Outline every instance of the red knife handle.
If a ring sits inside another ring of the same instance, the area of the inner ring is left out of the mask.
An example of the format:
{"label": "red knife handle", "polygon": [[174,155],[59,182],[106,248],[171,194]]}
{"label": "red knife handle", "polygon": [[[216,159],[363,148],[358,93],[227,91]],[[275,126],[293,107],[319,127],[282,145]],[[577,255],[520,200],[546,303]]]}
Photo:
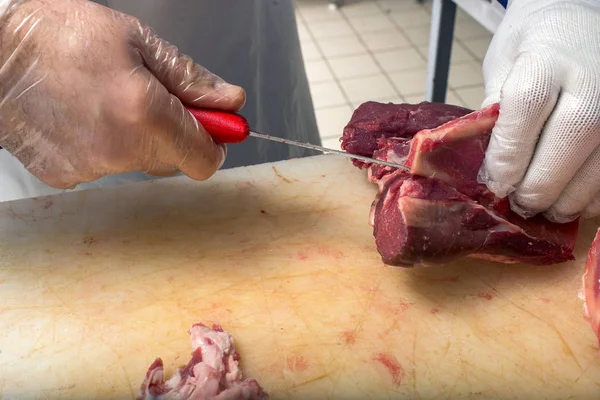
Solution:
{"label": "red knife handle", "polygon": [[238,114],[223,111],[194,108],[188,107],[188,109],[192,114],[217,143],[228,144],[243,142],[249,135],[250,129],[248,122],[244,117]]}

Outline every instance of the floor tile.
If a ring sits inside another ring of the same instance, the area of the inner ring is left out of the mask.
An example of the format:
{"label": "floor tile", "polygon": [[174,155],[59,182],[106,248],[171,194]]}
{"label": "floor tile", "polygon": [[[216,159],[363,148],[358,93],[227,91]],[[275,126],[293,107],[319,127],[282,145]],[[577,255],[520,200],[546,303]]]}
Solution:
{"label": "floor tile", "polygon": [[428,45],[429,41],[430,31],[430,27],[426,25],[420,26],[407,28],[403,28],[403,30],[410,40],[414,45],[419,46]]}
{"label": "floor tile", "polygon": [[419,94],[417,95],[409,95],[404,97],[406,102],[406,103],[413,104],[417,104],[422,102],[425,101],[425,95],[423,94]]}
{"label": "floor tile", "polygon": [[376,98],[380,98],[396,96],[397,94],[393,86],[382,74],[374,77],[367,77],[343,80],[339,81],[342,87],[351,103],[364,102]]}
{"label": "floor tile", "polygon": [[385,71],[389,73],[392,72],[396,72],[409,69],[422,68],[426,68],[426,63],[420,53],[415,48],[409,47],[411,48],[399,49],[390,51],[374,53],[375,58],[383,69]]}
{"label": "floor tile", "polygon": [[310,85],[311,95],[315,109],[318,109],[326,107],[338,106],[346,104],[346,100],[337,83],[335,82],[324,82],[320,83],[315,83]]}
{"label": "floor tile", "polygon": [[419,95],[425,93],[426,79],[426,70],[423,68],[419,69],[411,70],[401,72],[391,73],[389,75],[400,94],[406,97],[412,95]]}
{"label": "floor tile", "polygon": [[341,144],[339,140],[339,136],[338,138],[331,138],[324,140],[322,140],[322,145],[327,148],[337,150],[341,150]]}
{"label": "floor tile", "polygon": [[388,30],[396,28],[395,27],[392,22],[385,15],[381,14],[380,15],[362,16],[350,17],[349,20],[350,23],[359,34]]}
{"label": "floor tile", "polygon": [[318,41],[317,44],[326,58],[333,57],[361,54],[367,51],[365,47],[360,41],[356,35],[347,36],[331,39],[323,39]]}
{"label": "floor tile", "polygon": [[484,99],[484,86],[477,86],[477,87],[458,89],[456,89],[457,94],[462,98],[464,102],[466,107],[470,108],[475,110],[480,108],[482,103]]}
{"label": "floor tile", "polygon": [[466,12],[460,7],[457,7],[456,12],[456,21],[466,21],[464,20],[470,21],[474,21],[474,19]]}
{"label": "floor tile", "polygon": [[378,51],[395,49],[398,48],[404,48],[410,46],[410,43],[406,37],[400,32],[394,28],[389,30],[375,32],[365,33],[361,35],[362,39],[365,43],[368,49],[374,52]]}
{"label": "floor tile", "polygon": [[457,20],[455,24],[455,38],[462,39],[488,38],[492,38],[492,33],[491,33],[476,21],[461,20]]}
{"label": "floor tile", "polygon": [[[463,63],[471,61],[477,61],[458,41],[454,41],[452,46],[451,63],[452,65],[457,64]],[[418,51],[424,56],[427,61],[428,56],[429,46],[419,46]]]}
{"label": "floor tile", "polygon": [[[458,106],[465,107],[465,105],[456,95],[452,89],[449,89],[446,94],[446,98],[445,103]],[[413,95],[405,97],[407,103],[413,104],[417,104],[425,101],[425,94],[420,94],[418,95]]]}
{"label": "floor tile", "polygon": [[391,13],[390,16],[395,23],[402,28],[406,28],[425,25],[428,26],[430,25],[431,16],[427,10],[423,8],[420,8],[415,10],[395,12]]}
{"label": "floor tile", "polygon": [[339,58],[332,58],[328,60],[335,76],[339,79],[353,78],[357,77],[381,74],[381,71],[370,54],[366,53],[360,55],[350,56]]}
{"label": "floor tile", "polygon": [[450,89],[447,91],[445,103],[459,106],[463,107],[467,107],[467,104],[458,97],[453,89]]}
{"label": "floor tile", "polygon": [[[339,149],[339,138],[354,109],[367,101],[402,103],[418,103],[424,100],[426,81],[426,63],[428,49],[432,0],[427,0],[423,6],[414,0],[347,0],[345,5],[338,10],[329,10],[325,0],[295,0],[295,10],[302,51],[320,132],[324,146]],[[457,12],[451,65],[446,103],[477,109],[481,104],[484,94],[481,66],[493,35],[458,7]]]}
{"label": "floor tile", "polygon": [[344,127],[346,126],[352,116],[353,110],[347,103],[346,105],[341,106],[316,110],[316,115],[319,131],[322,139],[326,139],[334,137],[338,138],[342,135]]}
{"label": "floor tile", "polygon": [[[395,96],[378,98],[374,98],[367,100],[368,101],[373,101],[383,103],[388,103],[390,102],[396,104],[401,104],[406,102],[404,98],[401,96],[396,96],[398,95]],[[358,101],[360,102],[354,102],[352,105],[354,110],[357,108],[366,101],[362,101]]]}
{"label": "floor tile", "polygon": [[461,40],[465,47],[473,53],[477,57],[481,60],[484,59],[491,41],[491,37],[483,37],[485,38],[469,39]]}
{"label": "floor tile", "polygon": [[301,42],[305,40],[311,40],[311,36],[307,28],[304,24],[299,24],[297,27],[298,31],[298,35]]}
{"label": "floor tile", "polygon": [[451,65],[449,73],[449,85],[455,89],[470,86],[474,86],[483,84],[483,76],[481,62],[470,62],[463,64]]}
{"label": "floor tile", "polygon": [[305,67],[307,76],[310,83],[316,83],[326,81],[333,81],[334,78],[325,60],[317,60],[315,61],[311,61],[305,62]]}
{"label": "floor tile", "polygon": [[301,48],[304,61],[307,62],[321,59],[323,58],[321,54],[314,41],[308,39],[306,40],[301,40]]}
{"label": "floor tile", "polygon": [[425,7],[423,5],[419,4],[414,0],[378,0],[380,7],[385,11],[389,13],[399,11],[412,11],[422,9]]}
{"label": "floor tile", "polygon": [[349,2],[341,8],[342,13],[349,17],[360,16],[379,15],[384,14],[376,1],[357,1],[355,2]]}
{"label": "floor tile", "polygon": [[297,1],[298,11],[306,23],[309,24],[319,22],[340,20],[344,18],[338,10],[328,10],[328,4],[324,1]]}
{"label": "floor tile", "polygon": [[344,20],[338,20],[334,21],[329,21],[316,23],[308,25],[308,28],[312,34],[314,38],[318,40],[321,39],[333,38],[353,34],[353,31],[350,25]]}

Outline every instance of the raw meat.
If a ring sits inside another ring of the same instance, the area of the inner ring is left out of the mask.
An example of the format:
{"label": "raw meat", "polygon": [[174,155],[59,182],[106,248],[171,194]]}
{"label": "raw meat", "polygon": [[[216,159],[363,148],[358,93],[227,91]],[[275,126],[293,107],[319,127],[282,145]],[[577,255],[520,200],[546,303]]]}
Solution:
{"label": "raw meat", "polygon": [[211,399],[218,400],[257,400],[269,398],[259,385],[256,380],[250,379],[242,381],[242,374],[238,366],[239,356],[234,348],[233,337],[219,326],[215,324],[212,329],[202,324],[195,324],[189,332],[191,338],[193,351],[192,358],[187,366],[180,368],[172,378],[165,382],[163,374],[163,362],[159,357],[149,368],[137,399],[178,400],[188,399],[199,400]]}
{"label": "raw meat", "polygon": [[600,261],[599,257],[600,245],[600,229],[597,231],[588,254],[583,279],[584,307],[584,313],[585,317],[590,323],[594,332],[598,338],[600,344]]}
{"label": "raw meat", "polygon": [[[341,142],[341,148],[349,153],[371,157],[378,148],[378,140],[393,137],[399,137],[410,138],[423,129],[434,128],[444,123],[470,113],[470,109],[438,103],[403,104],[381,103],[371,101],[362,104],[356,109],[350,121],[345,128]],[[353,160],[356,166],[364,166],[363,161]]]}
{"label": "raw meat", "polygon": [[[525,220],[510,210],[508,200],[495,197],[485,186],[477,182],[477,173],[482,164],[491,132],[499,113],[499,106],[495,104],[481,110],[469,113],[433,128],[422,128],[412,123],[409,131],[386,132],[396,137],[387,137],[379,133],[381,123],[374,121],[371,125],[376,131],[372,136],[364,129],[359,133],[365,143],[374,136],[377,149],[370,154],[364,154],[368,146],[363,146],[363,155],[403,164],[411,168],[411,173],[379,165],[356,164],[362,168],[369,168],[369,181],[379,184],[379,191],[371,208],[370,222],[373,227],[377,248],[386,264],[400,266],[443,264],[465,256],[507,263],[524,262],[541,265],[557,263],[574,259],[573,252],[577,235],[578,220],[565,224],[555,224],[540,216]],[[423,102],[416,107],[412,105],[396,105],[396,111],[406,107],[429,116],[434,115],[440,104]],[[360,114],[361,106],[355,112],[348,126],[356,126],[355,117],[364,128],[369,126],[364,115]],[[378,109],[369,102],[366,115],[373,119],[379,118],[373,111]],[[356,130],[345,129],[343,143],[349,131],[349,144],[356,136]],[[385,121],[393,120],[387,111],[381,118]],[[442,119],[453,113],[447,106]],[[455,108],[454,113],[463,113],[465,109]],[[428,120],[427,126],[434,124],[436,120]]]}

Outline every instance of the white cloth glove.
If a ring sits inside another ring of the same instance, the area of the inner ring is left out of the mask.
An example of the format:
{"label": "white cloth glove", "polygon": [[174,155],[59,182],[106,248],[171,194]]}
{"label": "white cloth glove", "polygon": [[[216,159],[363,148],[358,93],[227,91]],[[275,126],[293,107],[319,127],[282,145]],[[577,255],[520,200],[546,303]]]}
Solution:
{"label": "white cloth glove", "polygon": [[506,15],[492,41],[484,60],[485,98],[482,107],[500,101],[500,115],[491,137],[480,179],[500,198],[509,194],[513,210],[527,218],[541,212],[548,218],[557,222],[568,222],[579,216],[592,217],[600,213],[600,0],[514,0],[509,5]]}

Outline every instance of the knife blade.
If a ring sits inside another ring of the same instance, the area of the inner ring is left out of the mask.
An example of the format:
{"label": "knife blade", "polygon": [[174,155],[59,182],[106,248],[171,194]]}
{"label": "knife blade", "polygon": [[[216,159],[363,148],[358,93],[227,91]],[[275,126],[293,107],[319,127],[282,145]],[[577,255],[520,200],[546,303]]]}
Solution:
{"label": "knife blade", "polygon": [[248,122],[244,117],[239,114],[217,110],[193,108],[189,107],[187,108],[196,119],[213,138],[218,143],[228,144],[241,143],[249,137],[254,137],[286,144],[310,149],[327,154],[333,154],[370,163],[374,163],[394,168],[403,169],[409,171],[411,169],[403,165],[353,154],[308,143],[300,142],[260,133],[251,130]]}

